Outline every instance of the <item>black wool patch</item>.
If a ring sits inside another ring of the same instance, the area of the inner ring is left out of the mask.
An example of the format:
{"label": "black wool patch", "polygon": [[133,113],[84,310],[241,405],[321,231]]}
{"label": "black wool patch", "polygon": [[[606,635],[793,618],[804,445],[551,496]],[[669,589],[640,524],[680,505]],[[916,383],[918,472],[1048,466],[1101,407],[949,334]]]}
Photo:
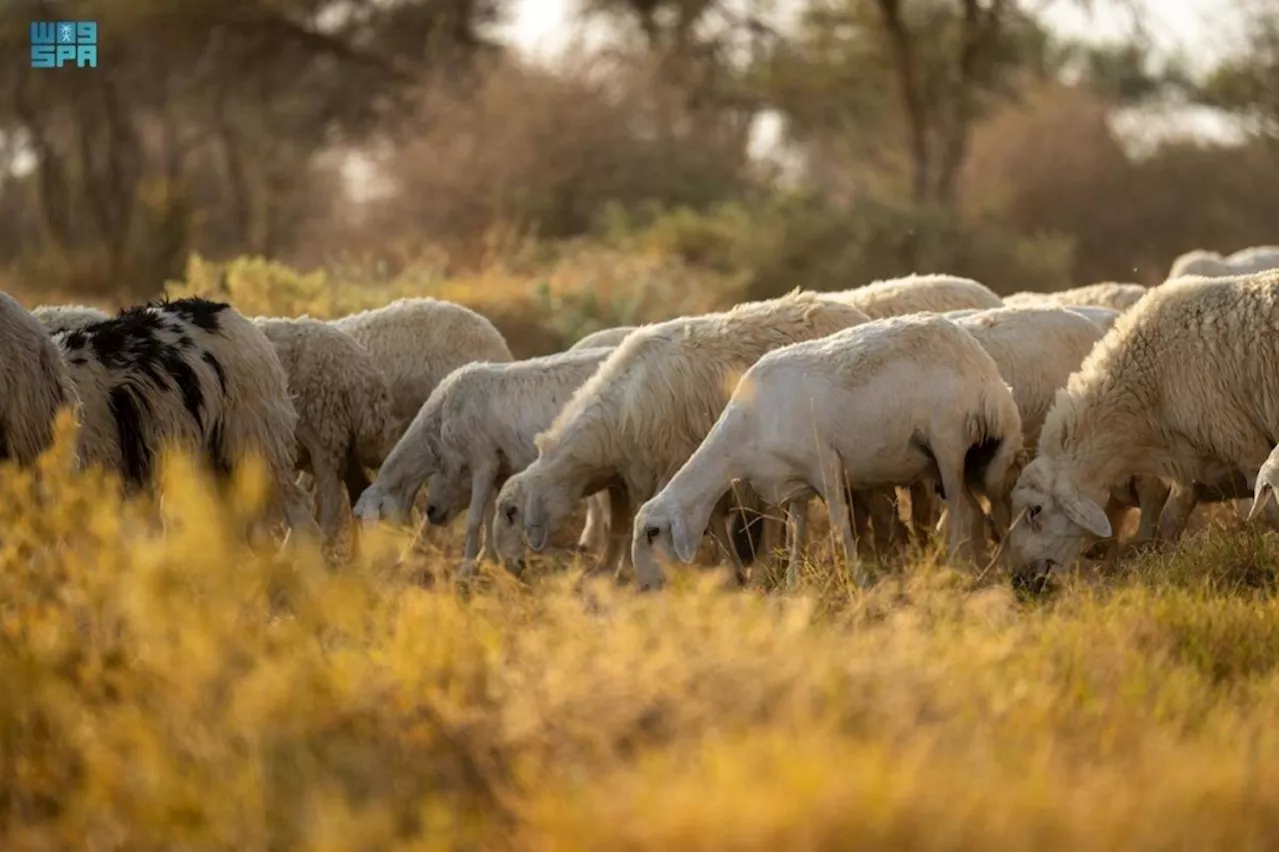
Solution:
{"label": "black wool patch", "polygon": [[208,462],[213,473],[219,480],[229,480],[232,473],[232,463],[225,446],[225,435],[223,422],[220,418],[214,424],[210,431],[206,451]]}
{"label": "black wool patch", "polygon": [[188,297],[171,301],[153,302],[150,306],[171,314],[210,333],[216,333],[220,328],[220,315],[231,307],[228,303],[212,301],[197,297]]}
{"label": "black wool patch", "polygon": [[147,405],[128,387],[115,387],[108,393],[108,406],[116,424],[118,442],[121,452],[121,472],[127,486],[138,488],[145,486],[150,479],[153,462],[152,450],[147,444],[143,424],[143,408]]}
{"label": "black wool patch", "polygon": [[224,397],[227,392],[227,376],[225,370],[213,352],[206,350],[201,354],[203,359],[213,370],[217,376]]}

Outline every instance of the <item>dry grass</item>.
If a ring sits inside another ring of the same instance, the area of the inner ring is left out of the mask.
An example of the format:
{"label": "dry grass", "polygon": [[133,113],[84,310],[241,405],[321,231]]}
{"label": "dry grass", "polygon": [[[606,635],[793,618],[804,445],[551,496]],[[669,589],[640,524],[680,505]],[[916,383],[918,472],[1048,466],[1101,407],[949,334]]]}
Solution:
{"label": "dry grass", "polygon": [[[362,535],[357,559],[336,568],[305,547],[278,554],[240,533],[261,505],[261,480],[251,469],[221,498],[179,458],[164,466],[162,503],[121,503],[113,480],[71,471],[68,432],[35,474],[0,466],[0,849],[13,850],[285,849],[634,850],[1276,849],[1278,838],[1277,537],[1215,511],[1178,550],[1138,557],[1103,575],[1077,579],[1040,603],[1020,602],[993,575],[981,583],[943,567],[932,551],[880,571],[877,586],[863,594],[838,570],[820,518],[800,593],[722,591],[720,573],[675,569],[668,593],[644,596],[602,581],[577,590],[564,558],[545,559],[525,584],[490,565],[465,597],[450,582],[460,554],[460,529]],[[732,290],[656,259],[582,249],[529,267],[499,267],[463,281],[420,266],[381,276],[352,272],[302,274],[265,261],[239,260],[225,267],[197,261],[171,290],[228,297],[243,313],[337,315],[412,294],[458,299],[498,318],[518,351],[556,348],[599,325],[713,308]],[[553,544],[572,544],[575,527]]]}
{"label": "dry grass", "polygon": [[443,581],[424,589],[410,580],[424,561],[446,580],[460,549],[455,531],[433,531],[412,558],[398,560],[404,539],[366,536],[357,563],[330,570],[312,552],[254,553],[236,532],[259,504],[260,480],[247,472],[224,504],[178,459],[164,468],[164,534],[155,530],[152,505],[120,506],[108,480],[71,474],[66,441],[47,457],[38,477],[5,468],[0,479],[0,684],[0,846],[6,849],[374,849],[643,850],[1275,849],[1277,842],[1277,539],[1275,533],[1213,527],[1174,552],[1137,559],[1106,578],[1071,583],[1050,601],[1031,606],[923,558],[862,594],[850,590],[820,553],[800,595],[722,592],[716,578],[688,568],[663,595],[641,595],[603,583],[576,594],[568,572],[546,573],[527,586],[490,567],[480,590],[463,600]]}

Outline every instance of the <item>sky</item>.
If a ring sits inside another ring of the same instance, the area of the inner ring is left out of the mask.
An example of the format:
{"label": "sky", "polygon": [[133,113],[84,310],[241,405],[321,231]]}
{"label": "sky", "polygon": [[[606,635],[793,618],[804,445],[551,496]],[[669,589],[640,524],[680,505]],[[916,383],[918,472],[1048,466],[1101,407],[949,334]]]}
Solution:
{"label": "sky", "polygon": [[[1222,21],[1224,9],[1238,9],[1241,4],[1236,0],[1131,0],[1138,10],[1142,23],[1158,47],[1164,50],[1184,50],[1192,61],[1206,61],[1230,48],[1232,41],[1243,35],[1234,15],[1228,14],[1228,21]],[[569,20],[578,0],[516,0],[513,18],[506,29],[506,37],[532,55],[550,57],[560,51],[573,31]],[[1116,0],[1099,0],[1093,13],[1083,12],[1075,0],[1043,0],[1046,20],[1067,33],[1084,37],[1105,39],[1119,35],[1129,23]],[[794,0],[780,0],[780,7],[796,7]]]}

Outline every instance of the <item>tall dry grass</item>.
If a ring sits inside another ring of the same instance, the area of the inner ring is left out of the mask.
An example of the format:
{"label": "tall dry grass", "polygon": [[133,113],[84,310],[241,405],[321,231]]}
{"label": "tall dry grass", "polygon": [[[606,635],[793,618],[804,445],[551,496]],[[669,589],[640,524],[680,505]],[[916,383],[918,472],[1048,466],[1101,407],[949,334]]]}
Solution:
{"label": "tall dry grass", "polygon": [[800,594],[729,593],[695,569],[679,570],[668,594],[644,595],[602,584],[575,593],[570,572],[547,572],[526,587],[493,567],[465,600],[444,581],[425,588],[410,579],[424,561],[446,580],[459,553],[456,533],[438,531],[403,561],[404,541],[387,533],[365,536],[357,562],[329,569],[316,552],[253,549],[238,532],[261,504],[262,479],[250,465],[222,500],[182,457],[162,465],[162,502],[122,503],[110,478],[71,470],[69,422],[36,473],[0,468],[0,847],[11,850],[96,849],[900,850],[1143,850],[1274,849],[1278,841],[1276,533],[1214,527],[1172,552],[1137,558],[1106,577],[1070,583],[1048,603],[1022,604],[1000,583],[978,584],[925,558],[884,578],[868,593],[853,592],[829,559],[819,555]]}

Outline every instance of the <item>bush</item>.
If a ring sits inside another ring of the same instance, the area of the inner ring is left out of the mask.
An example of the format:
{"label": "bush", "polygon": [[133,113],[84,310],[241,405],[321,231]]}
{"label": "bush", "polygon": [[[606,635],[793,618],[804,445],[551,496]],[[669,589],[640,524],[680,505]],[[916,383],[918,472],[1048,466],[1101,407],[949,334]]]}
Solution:
{"label": "bush", "polygon": [[1052,290],[1070,286],[1071,240],[1060,236],[1021,237],[992,217],[969,221],[943,210],[914,208],[867,197],[850,209],[837,208],[815,195],[781,194],[751,205],[721,204],[705,215],[686,209],[630,217],[617,211],[607,220],[605,235],[617,244],[673,254],[687,261],[745,277],[744,298],[772,298],[798,286],[821,290],[849,289],[876,280],[921,272],[943,272],[974,277],[1002,295],[1025,289]]}
{"label": "bush", "polygon": [[564,243],[546,256],[522,263],[514,270],[498,262],[475,274],[444,275],[433,263],[407,262],[393,275],[374,266],[349,264],[333,272],[319,269],[303,273],[279,262],[247,256],[220,263],[192,255],[184,280],[167,282],[165,292],[171,297],[194,295],[225,300],[246,315],[311,316],[325,320],[384,305],[399,298],[429,297],[458,302],[488,317],[501,330],[516,357],[530,357],[561,350],[588,333],[608,326],[638,324],[723,308],[733,304],[742,285],[736,278],[690,267],[679,260],[654,254],[626,253],[587,244]]}
{"label": "bush", "polygon": [[1050,603],[1024,608],[1006,591],[920,561],[861,594],[836,581],[830,553],[818,554],[799,596],[717,592],[717,579],[678,569],[669,592],[654,597],[592,583],[581,593],[564,573],[522,586],[498,569],[465,602],[446,587],[420,589],[408,577],[426,559],[446,578],[460,537],[441,530],[437,549],[396,564],[401,541],[370,533],[358,561],[333,572],[309,549],[287,556],[250,548],[235,529],[261,503],[261,479],[241,471],[229,502],[222,502],[192,459],[172,457],[162,466],[163,505],[142,497],[123,505],[113,482],[73,470],[67,429],[37,476],[0,465],[0,685],[0,845],[7,849],[541,849],[876,850],[1273,849],[1277,838],[1277,608],[1275,585],[1234,582],[1231,576],[1272,577],[1278,554],[1275,532],[1215,531],[1102,582],[1072,582]]}

